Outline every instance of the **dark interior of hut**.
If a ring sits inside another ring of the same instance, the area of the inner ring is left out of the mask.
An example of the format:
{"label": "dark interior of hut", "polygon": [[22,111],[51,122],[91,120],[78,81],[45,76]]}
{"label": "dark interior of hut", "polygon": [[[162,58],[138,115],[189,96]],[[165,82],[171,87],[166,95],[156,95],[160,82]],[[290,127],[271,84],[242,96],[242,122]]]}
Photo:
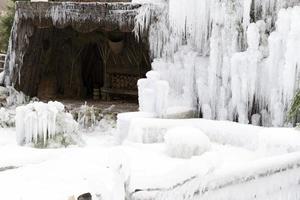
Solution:
{"label": "dark interior of hut", "polygon": [[119,99],[133,101],[137,101],[137,79],[144,77],[146,72],[151,68],[148,44],[144,42],[138,42],[133,33],[122,32],[118,31],[108,32],[97,30],[87,33],[76,32],[73,28],[69,27],[61,29],[52,27],[50,28],[36,28],[35,32],[29,39],[28,49],[24,57],[21,75],[28,78],[27,80],[19,79],[22,81],[27,81],[27,84],[19,84],[20,89],[30,96],[36,96],[41,99],[49,100],[54,99],[99,99],[106,100]]}

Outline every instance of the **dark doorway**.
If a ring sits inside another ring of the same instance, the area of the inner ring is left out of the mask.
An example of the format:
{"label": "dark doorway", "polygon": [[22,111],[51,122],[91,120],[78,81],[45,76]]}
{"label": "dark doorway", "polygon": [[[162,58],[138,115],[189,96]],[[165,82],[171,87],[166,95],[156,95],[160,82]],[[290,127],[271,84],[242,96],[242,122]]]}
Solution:
{"label": "dark doorway", "polygon": [[98,44],[94,43],[88,43],[83,49],[80,56],[81,58],[81,72],[83,83],[83,85],[86,91],[86,98],[93,98],[93,93],[95,89],[96,89],[100,90],[103,86],[103,63],[102,59],[100,55]]}
{"label": "dark doorway", "polygon": [[84,33],[78,32],[70,27],[60,29],[52,27],[53,28],[36,28],[33,35],[29,40],[28,48],[25,54],[21,74],[30,80],[25,84],[20,84],[19,89],[29,96],[37,96],[41,99],[87,99],[95,97],[95,91],[98,93],[99,97],[105,100],[116,99],[130,100],[137,99],[137,80],[145,75],[145,73],[151,69],[148,44],[137,41],[133,33],[125,33],[116,31],[112,32],[107,32],[100,30],[95,30],[89,33]]}

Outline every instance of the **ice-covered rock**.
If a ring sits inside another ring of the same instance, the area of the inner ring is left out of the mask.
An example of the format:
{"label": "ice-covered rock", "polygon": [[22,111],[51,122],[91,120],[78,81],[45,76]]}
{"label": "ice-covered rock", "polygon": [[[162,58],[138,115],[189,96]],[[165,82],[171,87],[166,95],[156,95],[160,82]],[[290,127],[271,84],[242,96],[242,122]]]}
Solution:
{"label": "ice-covered rock", "polygon": [[53,102],[51,101],[47,103],[39,102],[30,103],[26,105],[20,106],[16,108],[16,123],[17,141],[19,145],[28,144],[34,144],[40,147],[51,147],[59,145],[66,146],[72,144],[76,144],[79,140],[78,134],[78,123],[73,119],[72,115],[64,111],[64,105],[59,102]]}
{"label": "ice-covered rock", "polygon": [[171,157],[184,158],[190,158],[194,156],[200,155],[209,150],[211,145],[210,142],[209,138],[200,130],[196,128],[188,127],[175,127],[177,128],[170,129],[166,134],[164,138],[165,140],[166,148],[167,152]]}
{"label": "ice-covered rock", "polygon": [[121,113],[117,115],[117,134],[116,136],[119,143],[122,143],[124,139],[125,139],[128,137],[128,133],[131,125],[132,120],[138,118],[152,118],[156,116],[152,113],[142,112],[129,112],[127,113]]}

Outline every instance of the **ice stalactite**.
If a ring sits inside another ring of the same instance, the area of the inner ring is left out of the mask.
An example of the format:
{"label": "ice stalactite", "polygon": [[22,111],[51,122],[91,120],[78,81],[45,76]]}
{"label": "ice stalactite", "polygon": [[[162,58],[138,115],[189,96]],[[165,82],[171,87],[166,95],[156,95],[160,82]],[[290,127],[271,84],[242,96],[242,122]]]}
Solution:
{"label": "ice stalactite", "polygon": [[156,59],[152,64],[153,69],[161,74],[160,79],[167,81],[170,86],[168,89],[169,93],[168,102],[168,107],[171,111],[175,107],[181,107],[181,109],[185,109],[192,110],[196,105],[195,93],[197,92],[195,86],[195,79],[194,79],[196,71],[196,64],[202,61],[205,62],[205,60],[198,60],[197,53],[192,51],[191,51],[189,47],[185,46],[178,51],[174,55],[174,61],[165,62],[164,59]]}
{"label": "ice stalactite", "polygon": [[248,118],[249,120],[248,113],[251,113],[254,101],[257,81],[259,63],[261,59],[261,54],[259,50],[259,43],[260,39],[259,30],[256,24],[253,23],[249,25],[247,33],[248,49],[244,52],[236,53],[232,56],[231,63],[231,83],[232,99],[232,103],[234,110],[238,117],[238,121],[242,123],[249,123]]}
{"label": "ice stalactite", "polygon": [[298,67],[300,62],[300,58],[298,53],[300,46],[299,42],[300,38],[299,19],[300,21],[300,6],[279,11],[278,20],[276,24],[276,30],[272,32],[269,38],[269,56],[266,61],[266,68],[269,85],[266,92],[268,96],[266,97],[268,102],[270,114],[271,114],[272,124],[277,126],[282,125],[282,119],[284,119],[286,114],[286,109],[290,104],[290,102],[297,89],[299,89],[299,80],[300,72]]}
{"label": "ice stalactite", "polygon": [[180,107],[188,104],[199,111],[201,118],[238,121],[242,123],[252,123],[267,126],[280,126],[287,125],[286,114],[292,98],[298,88],[299,69],[298,71],[299,56],[295,53],[300,48],[299,39],[299,10],[300,0],[268,0],[264,1],[256,0],[191,0],[187,1],[179,0],[168,0],[168,12],[164,12],[156,21],[150,24],[149,33],[150,48],[155,59],[152,65],[153,69],[159,72],[162,80],[168,81],[170,86],[169,93],[169,107]]}

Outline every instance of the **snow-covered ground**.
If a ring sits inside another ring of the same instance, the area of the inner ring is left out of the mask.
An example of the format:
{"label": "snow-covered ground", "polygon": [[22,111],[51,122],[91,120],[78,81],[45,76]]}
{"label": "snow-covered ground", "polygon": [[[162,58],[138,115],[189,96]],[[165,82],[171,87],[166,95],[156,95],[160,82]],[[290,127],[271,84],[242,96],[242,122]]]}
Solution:
{"label": "snow-covered ground", "polygon": [[[1,198],[12,200],[65,200],[75,198],[82,193],[90,192],[94,199],[121,200],[126,196],[130,199],[181,199],[193,199],[200,195],[206,199],[253,199],[253,195],[257,195],[256,199],[274,199],[274,193],[277,199],[299,199],[300,163],[300,152],[298,152],[300,145],[300,133],[296,130],[283,128],[273,129],[261,128],[249,125],[243,125],[230,122],[219,122],[199,119],[178,121],[174,120],[150,119],[138,119],[147,123],[137,123],[135,119],[129,130],[129,135],[144,134],[141,130],[138,134],[135,127],[148,127],[148,135],[152,125],[165,132],[178,126],[198,124],[197,128],[201,129],[209,138],[211,142],[211,148],[202,154],[188,159],[173,158],[169,156],[166,145],[163,141],[148,143],[132,140],[129,136],[121,146],[114,135],[118,134],[114,128],[107,131],[81,132],[85,146],[70,146],[66,148],[48,149],[39,149],[26,146],[18,146],[16,140],[16,132],[14,128],[0,128],[0,178]],[[246,137],[250,144],[257,135],[259,145],[248,147],[242,138]],[[264,142],[262,134],[269,137],[272,132],[274,136],[268,143]],[[242,139],[234,141],[230,144],[230,140],[223,139],[233,137]],[[213,133],[220,134],[220,138],[215,137]],[[285,148],[279,145],[287,143]],[[259,186],[266,188],[258,190]],[[251,132],[254,137],[250,137]],[[287,139],[282,141],[282,137]],[[238,195],[234,193],[242,192]]]}

